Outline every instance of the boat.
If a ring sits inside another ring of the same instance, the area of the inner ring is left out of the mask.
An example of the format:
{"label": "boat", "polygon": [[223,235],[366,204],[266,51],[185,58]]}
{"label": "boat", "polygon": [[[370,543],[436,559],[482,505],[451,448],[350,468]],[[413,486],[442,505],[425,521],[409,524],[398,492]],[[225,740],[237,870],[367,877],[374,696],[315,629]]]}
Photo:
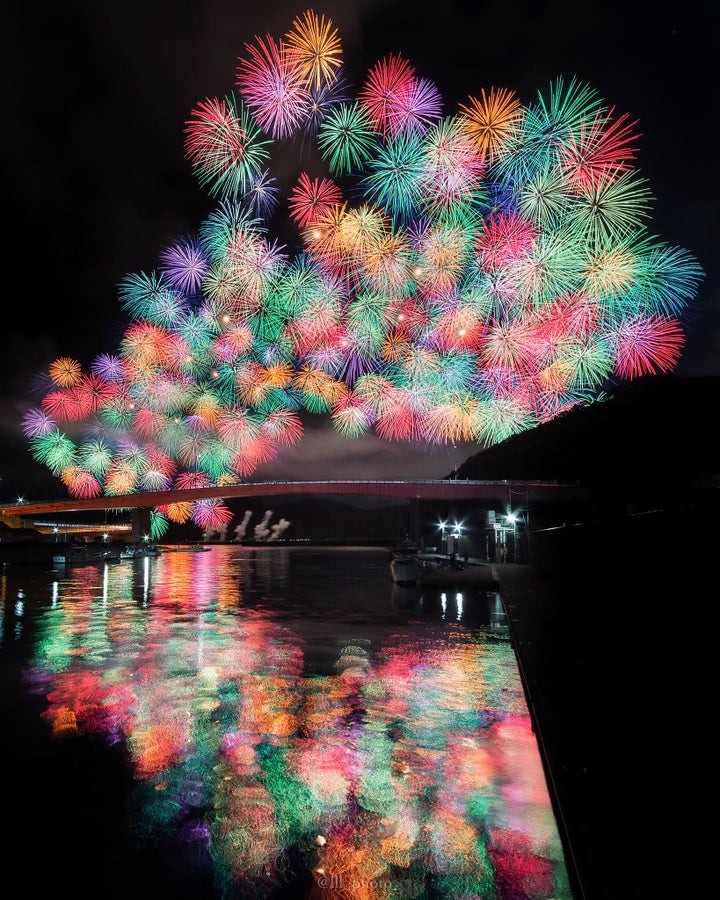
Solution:
{"label": "boat", "polygon": [[116,548],[110,548],[87,546],[73,546],[53,553],[52,558],[53,565],[58,566],[63,566],[69,564],[84,564],[96,562],[107,562],[120,559],[120,551]]}
{"label": "boat", "polygon": [[391,562],[391,572],[393,583],[400,585],[413,585],[419,581],[421,572],[421,563],[417,544],[406,535],[403,541],[396,545],[393,551]]}
{"label": "boat", "polygon": [[162,549],[154,545],[127,545],[120,553],[120,560],[130,560],[150,556],[159,556]]}
{"label": "boat", "polygon": [[393,557],[391,561],[391,572],[393,583],[401,585],[409,585],[416,584],[420,578],[421,570],[421,565],[418,555],[409,555]]}

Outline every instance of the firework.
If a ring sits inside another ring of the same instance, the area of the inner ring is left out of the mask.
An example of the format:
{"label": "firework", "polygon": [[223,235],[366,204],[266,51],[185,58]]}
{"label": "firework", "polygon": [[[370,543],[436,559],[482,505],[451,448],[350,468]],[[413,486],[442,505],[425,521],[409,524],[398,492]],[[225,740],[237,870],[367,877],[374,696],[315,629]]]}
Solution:
{"label": "firework", "polygon": [[322,157],[328,162],[329,169],[332,174],[345,174],[358,169],[371,158],[376,146],[376,136],[370,114],[356,101],[342,104],[332,109],[319,128],[318,145]]}
{"label": "firework", "polygon": [[318,16],[310,9],[301,17],[296,17],[291,30],[286,36],[287,46],[295,52],[296,64],[301,76],[312,90],[317,91],[325,84],[334,82],[342,63],[342,48],[338,32],[330,20],[326,21],[324,16]]}
{"label": "firework", "polygon": [[[283,38],[256,37],[237,61],[235,93],[198,102],[185,126],[185,153],[198,183],[218,204],[193,233],[170,241],[161,249],[155,270],[128,274],[118,286],[118,301],[129,322],[115,350],[96,355],[88,373],[71,357],[59,357],[43,377],[41,400],[22,420],[34,459],[50,468],[75,498],[236,483],[302,439],[305,413],[325,415],[339,434],[351,441],[371,430],[386,440],[444,443],[469,440],[486,447],[599,397],[616,381],[672,371],[682,354],[685,324],[705,273],[689,251],[665,243],[649,231],[654,196],[637,167],[639,124],[605,103],[590,84],[558,78],[526,105],[510,87],[475,88],[457,110],[446,110],[438,89],[401,54],[389,53],[370,67],[355,95],[344,74],[340,36],[330,20],[309,10],[296,18]],[[298,148],[298,175],[286,199],[289,223],[296,229],[295,253],[269,235],[269,220],[281,214],[282,182],[275,173],[271,152],[282,141]],[[227,510],[215,500],[157,507],[153,534],[162,534],[172,520],[216,529],[226,523]],[[309,144],[315,151],[311,162],[301,159]]]}
{"label": "firework", "polygon": [[283,138],[291,135],[308,114],[310,103],[307,74],[311,74],[308,69],[308,54],[298,50],[297,46],[267,35],[265,39],[256,36],[255,44],[245,44],[248,56],[239,61],[237,83],[242,97],[254,115],[260,126],[273,138]]}
{"label": "firework", "polygon": [[521,103],[514,93],[508,90],[491,88],[487,95],[482,88],[480,99],[470,96],[467,104],[460,104],[459,109],[465,120],[463,124],[489,164],[491,165],[503,152],[508,139],[521,118],[522,110]]}
{"label": "firework", "polygon": [[367,111],[374,130],[380,134],[384,135],[396,130],[402,119],[403,110],[408,107],[402,103],[402,97],[408,94],[415,82],[415,71],[412,65],[400,55],[392,54],[374,65],[368,72],[365,83],[358,93],[358,99]]}
{"label": "firework", "polygon": [[221,100],[216,98],[201,101],[186,124],[185,150],[201,185],[208,187],[210,194],[224,199],[232,198],[248,189],[259,175],[269,156],[268,146],[272,141],[260,138],[261,130],[246,108],[232,94]]}
{"label": "firework", "polygon": [[342,202],[343,195],[341,190],[332,180],[325,178],[318,178],[312,179],[304,172],[299,175],[298,181],[291,193],[288,204],[289,210],[292,218],[299,227],[303,228],[317,222],[329,208]]}
{"label": "firework", "polygon": [[173,289],[188,297],[192,297],[199,293],[208,264],[195,236],[186,236],[163,249],[159,255],[159,267],[160,274],[165,276]]}
{"label": "firework", "polygon": [[57,360],[52,363],[49,368],[49,376],[54,383],[63,387],[70,387],[79,383],[82,375],[82,368],[79,362],[69,358],[65,357]]}

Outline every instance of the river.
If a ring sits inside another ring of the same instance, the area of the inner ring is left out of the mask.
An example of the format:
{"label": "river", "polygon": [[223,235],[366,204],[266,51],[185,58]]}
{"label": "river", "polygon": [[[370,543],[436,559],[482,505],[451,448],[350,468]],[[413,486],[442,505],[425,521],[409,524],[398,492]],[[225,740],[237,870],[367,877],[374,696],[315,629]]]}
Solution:
{"label": "river", "polygon": [[178,900],[236,900],[247,897],[570,899],[571,894],[560,840],[515,657],[498,595],[450,596],[391,584],[389,551],[382,548],[247,547],[222,543],[202,552],[164,552],[157,557],[77,565],[7,565],[2,570],[0,663],[6,839],[3,881],[10,896],[43,897],[62,891],[75,898],[149,897]]}

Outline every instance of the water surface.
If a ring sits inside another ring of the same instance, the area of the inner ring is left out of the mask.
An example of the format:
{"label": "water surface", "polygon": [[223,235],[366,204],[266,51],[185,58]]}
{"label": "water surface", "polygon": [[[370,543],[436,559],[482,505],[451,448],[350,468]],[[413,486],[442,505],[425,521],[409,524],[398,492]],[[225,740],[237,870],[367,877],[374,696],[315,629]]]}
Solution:
{"label": "water surface", "polygon": [[167,552],[156,558],[62,567],[7,566],[2,575],[3,616],[0,649],[5,779],[16,789],[5,815],[11,830],[7,874],[29,897],[67,888],[74,897],[143,897],[233,900],[244,897],[571,898],[563,852],[514,655],[497,595],[430,593],[391,585],[389,552],[382,549],[217,546],[206,552]]}

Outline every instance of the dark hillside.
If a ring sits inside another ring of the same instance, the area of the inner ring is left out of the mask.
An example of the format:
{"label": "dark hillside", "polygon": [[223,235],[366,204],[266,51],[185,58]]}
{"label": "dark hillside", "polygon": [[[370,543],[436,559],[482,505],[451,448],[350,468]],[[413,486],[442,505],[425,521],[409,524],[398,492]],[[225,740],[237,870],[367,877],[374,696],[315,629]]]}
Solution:
{"label": "dark hillside", "polygon": [[458,470],[458,477],[485,480],[503,479],[580,481],[591,484],[611,481],[638,484],[660,481],[671,484],[686,484],[720,475],[720,461],[715,434],[717,412],[720,408],[720,377],[688,378],[670,375],[645,377],[617,387],[607,399],[569,412],[533,430],[519,434],[469,458]]}

